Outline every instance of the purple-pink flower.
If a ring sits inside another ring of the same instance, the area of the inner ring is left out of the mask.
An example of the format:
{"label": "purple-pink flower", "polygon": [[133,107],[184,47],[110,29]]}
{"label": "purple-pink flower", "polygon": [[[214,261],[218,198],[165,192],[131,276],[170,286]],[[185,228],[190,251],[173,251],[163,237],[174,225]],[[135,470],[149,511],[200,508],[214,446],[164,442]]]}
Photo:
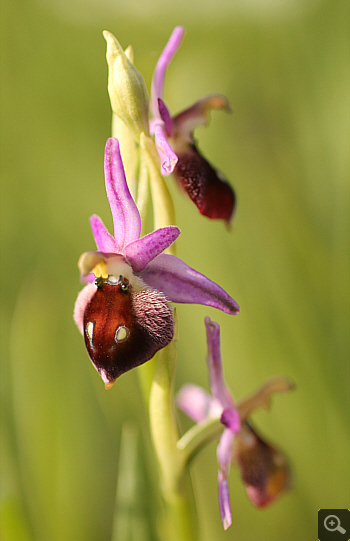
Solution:
{"label": "purple-pink flower", "polygon": [[199,100],[183,111],[172,117],[163,100],[163,93],[165,74],[167,68],[180,45],[184,34],[183,27],[178,26],[174,30],[158,61],[153,77],[151,95],[151,109],[153,117],[150,124],[151,132],[155,137],[155,141],[161,162],[162,175],[167,175],[172,173],[203,215],[213,219],[222,219],[229,223],[234,215],[236,201],[234,192],[230,185],[218,171],[211,166],[198,150],[193,135],[194,129],[208,122],[210,109],[223,109],[230,112],[229,104],[227,98],[219,94],[209,95]]}
{"label": "purple-pink flower", "polygon": [[225,530],[232,524],[232,518],[228,482],[231,463],[233,460],[240,469],[242,480],[246,488],[247,494],[254,505],[262,507],[270,503],[290,485],[290,473],[288,463],[280,452],[262,439],[251,426],[247,419],[251,412],[261,406],[265,407],[269,405],[272,393],[290,390],[294,386],[285,378],[276,378],[266,383],[251,396],[236,403],[224,382],[222,368],[220,341],[220,328],[218,324],[212,321],[208,316],[205,320],[207,337],[208,353],[207,360],[211,392],[211,396],[203,389],[195,385],[187,384],[180,391],[177,398],[177,406],[197,423],[211,417],[218,418],[225,427],[223,431],[217,448],[219,504],[222,521]]}
{"label": "purple-pink flower", "polygon": [[181,232],[175,225],[161,228],[141,238],[141,221],[139,212],[128,187],[120,154],[118,140],[110,137],[107,142],[105,152],[105,184],[114,224],[114,237],[110,234],[99,217],[93,214],[90,221],[97,250],[83,253],[78,263],[83,281],[88,283],[78,296],[75,306],[74,319],[85,340],[85,344],[92,362],[104,381],[106,388],[110,388],[117,377],[129,370],[151,359],[158,350],[164,347],[172,340],[174,332],[174,318],[169,302],[194,303],[212,306],[230,314],[237,314],[239,310],[237,303],[218,285],[186,264],[179,258],[163,253],[176,239]]}

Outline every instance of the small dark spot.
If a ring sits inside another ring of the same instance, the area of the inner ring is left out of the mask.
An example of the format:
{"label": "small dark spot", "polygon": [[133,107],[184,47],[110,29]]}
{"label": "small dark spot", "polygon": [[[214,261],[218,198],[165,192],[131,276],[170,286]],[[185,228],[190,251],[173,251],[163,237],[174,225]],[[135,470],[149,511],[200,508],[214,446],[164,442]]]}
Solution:
{"label": "small dark spot", "polygon": [[98,288],[102,288],[104,282],[104,278],[103,280],[102,276],[100,276],[95,278],[95,284]]}

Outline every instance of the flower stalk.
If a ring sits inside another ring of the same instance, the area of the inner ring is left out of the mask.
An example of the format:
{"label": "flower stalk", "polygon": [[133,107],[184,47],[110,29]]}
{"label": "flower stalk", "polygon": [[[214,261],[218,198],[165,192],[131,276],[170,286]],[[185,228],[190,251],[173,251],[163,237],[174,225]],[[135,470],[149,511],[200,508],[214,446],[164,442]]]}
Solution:
{"label": "flower stalk", "polygon": [[159,465],[160,475],[160,481],[165,507],[165,514],[167,538],[173,541],[194,541],[197,537],[197,529],[194,521],[193,504],[193,499],[190,494],[190,482],[185,467],[185,463],[183,454],[177,445],[179,435],[174,414],[173,385],[176,360],[176,348],[174,340],[157,354],[157,365],[150,395],[149,410],[151,435]]}
{"label": "flower stalk", "polygon": [[[168,188],[159,170],[159,160],[154,141],[149,137],[142,133],[140,139],[141,150],[148,167],[153,204],[154,218],[154,228],[161,228],[176,223],[174,205]],[[170,249],[167,253],[171,253],[175,255],[174,250]]]}

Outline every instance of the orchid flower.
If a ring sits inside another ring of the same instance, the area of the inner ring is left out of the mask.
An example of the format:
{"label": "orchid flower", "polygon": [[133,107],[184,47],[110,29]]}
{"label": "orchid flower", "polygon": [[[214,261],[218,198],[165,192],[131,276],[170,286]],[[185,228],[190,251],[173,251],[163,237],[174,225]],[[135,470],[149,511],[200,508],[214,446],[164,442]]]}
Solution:
{"label": "orchid flower", "polygon": [[86,347],[92,362],[104,381],[106,388],[110,388],[117,377],[129,370],[151,359],[157,351],[170,343],[174,334],[174,317],[168,302],[197,303],[215,307],[229,314],[237,314],[239,310],[237,303],[218,285],[187,265],[179,258],[163,253],[176,239],[181,231],[175,226],[164,227],[140,238],[141,226],[140,214],[129,190],[125,176],[117,139],[111,137],[107,142],[105,152],[105,184],[114,224],[114,238],[108,231],[99,217],[93,214],[90,221],[97,250],[83,253],[78,262],[82,277],[88,284],[79,294],[75,305],[74,319],[85,340]]}
{"label": "orchid flower", "polygon": [[185,385],[180,391],[177,398],[177,406],[198,424],[211,417],[218,418],[225,427],[223,431],[217,448],[219,504],[224,530],[232,524],[232,519],[228,485],[228,479],[231,462],[234,461],[240,469],[241,476],[248,496],[254,505],[262,507],[270,503],[289,486],[290,476],[288,464],[282,454],[259,436],[248,421],[248,417],[256,408],[269,406],[271,395],[276,392],[283,392],[289,390],[293,387],[290,381],[281,377],[273,379],[266,383],[251,396],[242,400],[236,404],[229,390],[224,383],[220,347],[220,328],[218,324],[211,321],[208,316],[205,320],[207,336],[208,353],[207,360],[210,381],[211,395],[201,388],[195,385]]}
{"label": "orchid flower", "polygon": [[161,170],[163,175],[173,174],[202,214],[213,219],[222,219],[229,223],[233,216],[235,209],[235,195],[231,187],[221,174],[213,168],[198,150],[192,133],[196,127],[207,124],[209,119],[209,113],[211,109],[223,109],[230,112],[228,100],[224,96],[217,94],[207,96],[199,100],[183,111],[172,117],[163,100],[164,79],[166,70],[181,43],[184,33],[183,27],[178,26],[174,30],[157,63],[152,82],[151,99],[151,109],[153,117],[150,123],[150,131],[155,137],[155,142],[161,162]]}

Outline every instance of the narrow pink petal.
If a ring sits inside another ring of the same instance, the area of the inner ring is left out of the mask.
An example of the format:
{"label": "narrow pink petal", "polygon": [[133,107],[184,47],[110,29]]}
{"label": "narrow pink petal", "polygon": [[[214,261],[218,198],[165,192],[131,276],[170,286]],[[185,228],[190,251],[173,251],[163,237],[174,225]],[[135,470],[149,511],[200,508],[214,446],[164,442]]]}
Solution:
{"label": "narrow pink petal", "polygon": [[145,268],[149,263],[151,261],[160,254],[174,242],[180,234],[180,230],[175,226],[170,226],[161,228],[131,243],[124,248],[123,254],[129,261],[134,271],[135,272],[139,272],[145,269]]}
{"label": "narrow pink petal", "polygon": [[151,94],[151,101],[152,113],[154,117],[158,117],[158,98],[162,98],[163,93],[165,73],[167,68],[180,45],[184,34],[184,28],[178,25],[173,31],[157,63],[153,76]]}
{"label": "narrow pink petal", "polygon": [[239,306],[220,286],[190,267],[177,257],[166,254],[161,254],[148,264],[145,270],[140,273],[141,278],[150,286],[163,292],[168,299],[173,302],[201,304],[214,307],[230,314],[237,314],[239,311]]}
{"label": "narrow pink petal", "polygon": [[87,284],[91,283],[95,281],[95,277],[93,273],[91,273],[85,276],[81,275],[80,274],[80,279],[83,283]]}
{"label": "narrow pink petal", "polygon": [[164,123],[165,132],[167,136],[167,137],[171,137],[172,134],[173,122],[170,112],[161,98],[158,98],[158,102],[159,112],[161,118]]}
{"label": "narrow pink petal", "polygon": [[180,390],[176,398],[176,402],[179,409],[180,409],[189,417],[196,422],[199,422],[203,420],[207,417],[210,410],[212,400],[210,395],[205,390],[198,386],[191,384],[185,384]]}
{"label": "narrow pink petal", "polygon": [[219,470],[218,477],[218,488],[219,502],[220,512],[224,529],[228,529],[232,523],[232,517],[230,501],[228,483],[228,479],[224,478],[221,472]]}
{"label": "narrow pink petal", "polygon": [[231,461],[232,457],[232,449],[233,443],[235,436],[229,429],[225,429],[222,434],[217,449],[217,457],[219,468],[225,478],[227,478],[229,474]]}
{"label": "narrow pink petal", "polygon": [[208,352],[207,361],[208,365],[211,391],[213,396],[220,401],[224,409],[233,407],[233,401],[224,383],[222,366],[220,342],[220,327],[218,323],[214,322],[208,317],[206,317],[205,321],[207,337]]}
{"label": "narrow pink petal", "polygon": [[225,409],[222,413],[220,421],[223,424],[235,434],[239,432],[241,428],[241,422],[239,414],[236,408],[232,407]]}
{"label": "narrow pink petal", "polygon": [[153,124],[155,138],[155,142],[161,164],[161,172],[163,176],[166,176],[173,172],[178,160],[177,156],[172,149],[165,135],[164,130],[164,122],[158,123]]}
{"label": "narrow pink petal", "polygon": [[122,160],[121,159],[118,140],[110,137],[107,141],[105,151],[105,180],[107,195],[111,209],[114,225],[114,233],[116,245],[122,248],[135,240],[139,239],[141,230],[141,221],[138,209],[130,193],[125,176]]}
{"label": "narrow pink petal", "polygon": [[116,241],[113,236],[109,233],[107,229],[104,225],[100,217],[94,215],[90,218],[90,222],[93,234],[98,250],[103,252],[112,253],[120,253],[122,248],[121,246],[118,246]]}
{"label": "narrow pink petal", "polygon": [[231,509],[230,502],[228,484],[228,479],[232,455],[232,446],[234,438],[234,434],[229,430],[224,430],[217,448],[217,457],[219,469],[218,476],[218,481],[219,503],[222,521],[225,530],[231,525],[232,521]]}
{"label": "narrow pink petal", "polygon": [[81,333],[84,334],[83,324],[84,318],[84,314],[87,306],[90,301],[95,293],[97,289],[95,285],[90,283],[81,290],[76,300],[74,308],[74,312],[73,316],[76,324]]}

